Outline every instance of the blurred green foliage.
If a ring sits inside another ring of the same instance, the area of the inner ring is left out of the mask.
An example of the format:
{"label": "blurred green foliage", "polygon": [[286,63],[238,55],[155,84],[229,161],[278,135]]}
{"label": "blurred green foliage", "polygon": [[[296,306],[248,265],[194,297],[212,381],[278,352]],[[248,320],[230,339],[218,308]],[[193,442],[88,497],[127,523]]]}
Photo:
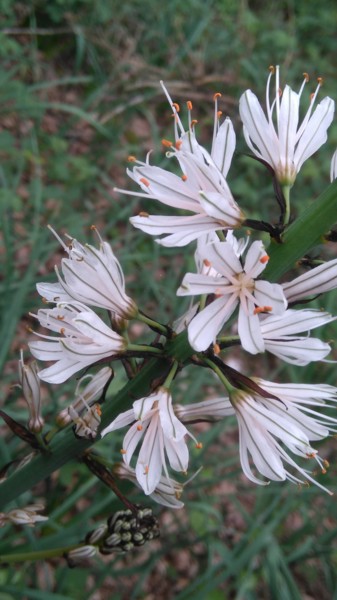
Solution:
{"label": "blurred green foliage", "polygon": [[[192,252],[178,253],[155,245],[152,239],[131,229],[127,219],[139,209],[139,201],[113,193],[112,186],[127,187],[124,168],[129,153],[143,159],[147,151],[156,147],[153,160],[161,163],[160,139],[171,135],[171,115],[158,83],[163,78],[176,101],[193,100],[201,139],[206,145],[211,138],[212,93],[222,91],[222,111],[233,119],[238,133],[238,151],[228,178],[235,196],[254,218],[273,219],[274,202],[271,183],[264,170],[247,156],[237,112],[238,96],[249,86],[263,98],[268,65],[280,63],[282,79],[299,88],[304,70],[312,74],[311,90],[318,75],[325,77],[324,94],[337,98],[336,57],[337,4],[333,1],[294,0],[266,3],[259,0],[173,0],[159,5],[153,0],[80,0],[26,1],[0,0],[0,201],[2,280],[0,286],[0,362],[8,412],[16,410],[18,394],[8,389],[16,380],[16,364],[19,348],[26,347],[28,312],[40,305],[35,289],[35,281],[52,279],[58,244],[46,229],[47,223],[84,241],[93,222],[112,244],[125,269],[130,293],[158,319],[171,319],[183,311],[174,292],[184,272],[193,265]],[[206,465],[186,494],[186,511],[162,516],[162,541],[135,556],[94,562],[90,569],[68,570],[64,563],[28,565],[0,570],[0,600],[28,598],[39,599],[125,598],[230,599],[252,600],[259,599],[294,600],[304,597],[336,598],[336,502],[318,489],[299,490],[288,484],[256,489],[241,477],[234,424],[231,420],[199,432],[204,450],[195,456],[194,466]],[[65,466],[57,480],[49,481],[34,493],[47,498],[49,520],[40,539],[38,530],[17,530],[6,528],[0,531],[0,552],[5,552],[18,540],[32,549],[56,547],[82,539],[86,532],[119,507],[119,502],[81,466]],[[294,189],[295,211],[300,213],[301,203],[311,201],[329,182],[329,159],[337,143],[337,127],[331,127],[328,144],[302,168]],[[270,378],[337,383],[329,364],[299,370],[266,358],[264,367]],[[216,390],[202,372],[182,377],[176,389],[177,400],[195,401]],[[7,435],[0,439],[0,465],[22,455],[22,444]],[[58,389],[50,389],[45,415],[53,415],[60,404]],[[106,457],[117,457],[120,441],[116,439],[98,447]],[[329,490],[337,490],[335,466],[323,479]],[[333,464],[336,459],[335,441],[325,445],[325,454]],[[327,299],[327,309],[336,312],[334,294]],[[33,497],[29,493],[19,501],[25,506]],[[132,499],[143,499],[133,491]]]}

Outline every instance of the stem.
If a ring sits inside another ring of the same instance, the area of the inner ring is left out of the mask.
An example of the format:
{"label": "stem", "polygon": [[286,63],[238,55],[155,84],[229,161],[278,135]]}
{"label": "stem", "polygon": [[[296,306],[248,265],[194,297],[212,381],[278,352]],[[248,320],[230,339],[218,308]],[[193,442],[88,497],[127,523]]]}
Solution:
{"label": "stem", "polygon": [[128,344],[127,349],[128,351],[137,352],[145,352],[145,353],[153,355],[154,354],[163,355],[163,350],[159,348],[153,347],[155,346],[146,345]]}
{"label": "stem", "polygon": [[148,317],[144,314],[140,312],[139,312],[135,318],[146,324],[152,329],[153,329],[157,332],[162,334],[167,337],[168,336],[170,332],[169,328]]}
{"label": "stem", "polygon": [[233,386],[231,384],[225,376],[224,374],[218,366],[211,360],[203,356],[202,361],[214,371],[224,385],[228,393],[231,394],[236,388]]}
{"label": "stem", "polygon": [[19,562],[30,561],[42,560],[50,558],[58,557],[62,557],[64,553],[68,552],[75,549],[88,545],[84,543],[80,543],[69,546],[62,547],[54,549],[29,552],[24,552],[20,553],[0,555],[0,564],[3,563],[7,564]]}
{"label": "stem", "polygon": [[283,217],[283,225],[287,225],[289,223],[290,217],[290,192],[291,186],[289,185],[284,185],[286,186],[282,186],[282,189],[285,201],[285,211]]}
{"label": "stem", "polygon": [[176,360],[172,366],[171,370],[164,383],[163,386],[167,388],[170,388],[172,382],[177,372],[179,364]]}

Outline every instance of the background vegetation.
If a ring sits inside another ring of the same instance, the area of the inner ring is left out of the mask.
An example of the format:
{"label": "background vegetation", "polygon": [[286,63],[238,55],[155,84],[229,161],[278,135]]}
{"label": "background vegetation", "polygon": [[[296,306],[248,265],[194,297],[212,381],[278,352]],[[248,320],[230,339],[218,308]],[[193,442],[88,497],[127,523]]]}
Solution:
{"label": "background vegetation", "polygon": [[[58,245],[46,228],[46,223],[83,241],[90,239],[89,226],[94,223],[104,237],[111,241],[127,275],[128,289],[140,305],[165,320],[183,312],[174,292],[186,268],[194,262],[191,250],[180,254],[157,246],[153,240],[129,227],[128,217],[140,210],[139,200],[115,194],[111,188],[129,186],[125,176],[126,157],[133,153],[142,160],[149,149],[156,148],[152,159],[159,164],[164,160],[160,145],[161,137],[170,137],[172,118],[158,82],[162,78],[176,101],[192,100],[202,142],[209,143],[211,131],[213,92],[222,91],[221,109],[233,119],[238,134],[238,153],[229,177],[233,193],[252,216],[269,218],[274,207],[271,184],[264,171],[246,156],[237,112],[238,97],[248,86],[263,96],[269,64],[281,64],[282,79],[299,88],[304,70],[310,72],[312,90],[318,75],[325,77],[324,94],[337,98],[336,57],[337,4],[333,1],[293,0],[265,3],[258,0],[174,0],[158,3],[154,0],[64,0],[19,2],[0,0],[0,204],[2,265],[0,347],[3,400],[7,412],[24,422],[27,416],[19,392],[14,390],[19,348],[27,348],[28,313],[40,305],[34,283],[53,278],[53,265],[60,260]],[[199,429],[204,451],[193,460],[193,469],[204,463],[204,469],[186,491],[186,509],[174,513],[158,509],[162,530],[162,539],[134,554],[92,562],[89,567],[70,570],[62,560],[0,570],[0,599],[89,600],[120,599],[264,599],[337,598],[336,501],[317,488],[299,489],[289,483],[256,489],[241,475],[235,423],[229,422]],[[5,552],[16,542],[29,544],[30,548],[50,548],[75,542],[120,506],[111,493],[87,473],[86,467],[70,465],[18,502],[26,506],[36,495],[47,499],[49,522],[32,530],[5,528],[0,531],[0,552]],[[330,157],[337,144],[337,127],[330,132],[328,145],[303,167],[294,190],[296,211],[328,185]],[[333,368],[321,365],[302,370],[282,367],[269,358],[263,369],[270,379],[336,383]],[[176,391],[178,399],[191,401],[219,391],[201,372],[197,377],[181,379]],[[23,446],[3,428],[0,444],[0,465],[23,455]],[[57,388],[45,390],[44,414],[48,421],[61,408],[67,391],[62,385],[62,399]],[[332,491],[337,491],[336,440],[324,444],[323,454],[333,465],[323,481]],[[101,451],[116,457],[119,441],[108,441]],[[325,306],[336,313],[335,298],[331,294]],[[246,372],[251,375],[253,366],[246,364]]]}

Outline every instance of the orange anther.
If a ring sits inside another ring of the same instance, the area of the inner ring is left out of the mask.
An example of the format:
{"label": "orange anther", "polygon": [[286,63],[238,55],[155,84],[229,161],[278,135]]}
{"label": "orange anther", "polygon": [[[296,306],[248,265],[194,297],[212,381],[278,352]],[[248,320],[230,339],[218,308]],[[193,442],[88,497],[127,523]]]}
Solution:
{"label": "orange anther", "polygon": [[146,211],[142,211],[140,212],[139,212],[138,216],[145,218],[148,218],[149,217],[149,213],[145,212]]}
{"label": "orange anther", "polygon": [[310,96],[310,102],[314,97],[314,93],[311,93]]}
{"label": "orange anther", "polygon": [[124,455],[126,454],[126,450],[122,449],[121,448],[120,452],[123,456]]}
{"label": "orange anther", "polygon": [[102,412],[102,410],[99,404],[96,404],[95,407],[94,406],[96,412],[98,416],[101,416]]}
{"label": "orange anther", "polygon": [[65,328],[60,328],[60,332],[62,336],[63,335],[65,334]]}
{"label": "orange anther", "polygon": [[203,445],[201,442],[197,442],[195,447],[198,449],[202,449]]}
{"label": "orange anther", "polygon": [[149,468],[147,465],[144,469],[144,475],[147,475],[149,472]]}
{"label": "orange anther", "polygon": [[211,263],[212,264],[208,259],[204,259],[203,262],[203,264],[207,267],[211,267]]}
{"label": "orange anther", "polygon": [[185,174],[181,176],[181,179],[184,181],[188,180],[187,179],[187,177]]}
{"label": "orange anther", "polygon": [[324,468],[322,468],[321,472],[322,474],[326,474],[327,472],[328,471]]}
{"label": "orange anther", "polygon": [[187,108],[190,112],[192,110],[193,106],[192,102],[189,99],[186,103]]}
{"label": "orange anther", "polygon": [[147,187],[151,186],[150,185],[150,183],[145,177],[141,177],[139,181],[145,185]]}
{"label": "orange anther", "polygon": [[61,315],[57,315],[57,319],[61,321],[63,321],[65,317]]}
{"label": "orange anther", "polygon": [[268,69],[270,72],[270,73],[274,74],[275,72],[275,67],[272,65],[271,64],[268,68]]}
{"label": "orange anther", "polygon": [[137,430],[140,431],[142,431],[143,427],[141,424],[138,424],[137,426]]}
{"label": "orange anther", "polygon": [[172,148],[173,144],[170,140],[164,139],[163,138],[161,142],[164,147],[167,147]]}
{"label": "orange anther", "polygon": [[180,150],[181,147],[183,142],[181,141],[183,140],[177,140],[175,143],[175,148],[178,150]]}
{"label": "orange anther", "polygon": [[130,155],[127,157],[127,161],[130,162],[136,162],[136,157],[132,155]]}
{"label": "orange anther", "polygon": [[267,263],[268,262],[270,257],[267,254],[265,255],[260,258],[260,262],[263,264]]}
{"label": "orange anther", "polygon": [[192,120],[191,121],[191,128],[195,126],[198,122],[199,121],[194,119]]}
{"label": "orange anther", "polygon": [[219,355],[221,351],[221,348],[220,347],[216,342],[213,346],[213,348],[214,354]]}
{"label": "orange anther", "polygon": [[222,116],[223,112],[219,110],[218,112],[217,110],[217,118],[220,118]]}
{"label": "orange anther", "polygon": [[306,82],[308,82],[310,79],[309,74],[306,72],[304,72],[303,75]]}
{"label": "orange anther", "polygon": [[329,461],[325,459],[324,461],[323,459],[323,462],[324,466],[328,468],[330,465]]}
{"label": "orange anther", "polygon": [[317,80],[319,85],[322,86],[324,81],[325,80],[321,77],[318,77]]}
{"label": "orange anther", "polygon": [[266,312],[270,312],[272,311],[272,307],[268,306],[259,306],[261,307],[256,307],[253,312],[254,315]]}
{"label": "orange anther", "polygon": [[172,102],[172,106],[175,108],[176,112],[179,112],[180,111],[180,107],[179,104],[174,102],[173,104]]}
{"label": "orange anther", "polygon": [[222,95],[221,93],[217,92],[213,95],[213,99],[216,100],[216,99],[221,97]]}
{"label": "orange anther", "polygon": [[90,226],[90,230],[95,231],[97,230],[97,227],[93,224]]}

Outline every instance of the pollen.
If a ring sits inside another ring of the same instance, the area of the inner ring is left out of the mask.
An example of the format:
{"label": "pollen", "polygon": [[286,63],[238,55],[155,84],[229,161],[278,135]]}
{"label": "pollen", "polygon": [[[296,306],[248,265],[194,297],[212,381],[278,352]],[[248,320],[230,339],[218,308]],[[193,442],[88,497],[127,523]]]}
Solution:
{"label": "pollen", "polygon": [[214,101],[216,101],[216,99],[221,98],[222,94],[220,92],[216,92],[213,96]]}
{"label": "pollen", "polygon": [[310,78],[308,73],[306,72],[304,72],[303,75],[306,82],[309,82]]}
{"label": "pollen", "polygon": [[268,262],[270,257],[267,254],[265,255],[260,258],[260,262],[263,264],[267,263]]}
{"label": "pollen", "polygon": [[173,143],[169,140],[165,139],[162,139],[161,142],[164,147],[172,148],[173,147]]}
{"label": "pollen", "polygon": [[197,442],[195,447],[198,449],[202,449],[203,448],[203,444],[201,442]]}
{"label": "pollen", "polygon": [[189,99],[186,103],[187,108],[190,112],[193,108],[193,105],[191,101]]}
{"label": "pollen", "polygon": [[138,216],[145,218],[149,218],[149,213],[145,212],[146,211],[143,211],[139,212]]}
{"label": "pollen", "polygon": [[180,112],[180,106],[179,104],[174,102],[173,104],[172,102],[172,107],[174,107],[176,111],[176,112]]}
{"label": "pollen", "polygon": [[140,182],[144,184],[147,188],[148,187],[150,186],[150,182],[144,177],[141,177],[143,178],[140,178]]}
{"label": "pollen", "polygon": [[138,424],[137,426],[137,430],[140,431],[142,431],[143,427],[141,424]]}
{"label": "pollen", "polygon": [[127,157],[127,161],[130,162],[136,162],[136,157],[132,155],[130,155]]}
{"label": "pollen", "polygon": [[182,181],[186,181],[187,180],[187,176],[185,174],[181,176]]}

